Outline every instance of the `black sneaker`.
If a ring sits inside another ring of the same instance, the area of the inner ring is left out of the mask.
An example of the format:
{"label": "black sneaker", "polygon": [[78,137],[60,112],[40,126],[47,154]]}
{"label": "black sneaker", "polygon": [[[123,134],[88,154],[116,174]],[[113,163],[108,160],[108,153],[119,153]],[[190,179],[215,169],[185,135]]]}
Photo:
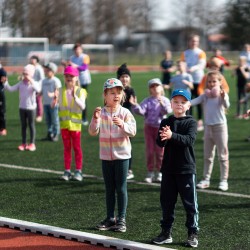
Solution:
{"label": "black sneaker", "polygon": [[48,133],[47,136],[41,139],[43,141],[51,141],[52,139],[52,134],[50,133]]}
{"label": "black sneaker", "polygon": [[152,240],[153,243],[161,245],[160,244],[168,243],[172,243],[173,241],[171,234],[171,231],[169,230],[162,230],[162,231],[157,237]]}
{"label": "black sneaker", "polygon": [[106,219],[100,222],[96,227],[96,229],[104,231],[107,231],[113,229],[113,228],[116,224],[116,222],[114,218],[112,219],[113,218],[108,219],[110,218],[106,218]]}
{"label": "black sneaker", "polygon": [[114,228],[112,229],[116,232],[126,232],[126,222],[124,218],[119,218],[121,219],[118,219],[116,224]]}
{"label": "black sneaker", "polygon": [[185,246],[189,247],[193,247],[194,248],[198,247],[198,237],[196,233],[192,233],[188,235],[188,238],[185,244]]}

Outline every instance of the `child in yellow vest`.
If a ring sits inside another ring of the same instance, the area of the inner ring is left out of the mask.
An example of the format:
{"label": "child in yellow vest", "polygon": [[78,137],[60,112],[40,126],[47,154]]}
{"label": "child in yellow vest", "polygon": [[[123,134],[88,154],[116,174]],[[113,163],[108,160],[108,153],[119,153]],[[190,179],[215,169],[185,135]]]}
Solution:
{"label": "child in yellow vest", "polygon": [[[81,135],[82,112],[85,108],[86,91],[78,86],[78,78],[79,74],[77,69],[69,65],[65,68],[64,72],[65,86],[58,91],[54,92],[54,101],[52,105],[56,105],[59,104],[59,115],[61,132],[64,148],[64,165],[65,169],[64,173],[60,178],[67,181],[73,177],[73,179],[81,182],[83,178],[82,173],[82,162]],[[74,176],[71,175],[72,146],[74,151],[75,161],[76,166]]]}

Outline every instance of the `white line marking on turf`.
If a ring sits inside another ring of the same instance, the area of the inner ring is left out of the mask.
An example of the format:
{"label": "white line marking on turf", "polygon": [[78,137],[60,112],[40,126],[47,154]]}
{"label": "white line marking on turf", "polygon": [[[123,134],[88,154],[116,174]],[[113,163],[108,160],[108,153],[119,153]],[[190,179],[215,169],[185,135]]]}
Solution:
{"label": "white line marking on turf", "polygon": [[[14,229],[18,229],[22,231],[29,231],[33,233],[41,233],[45,235],[53,236],[59,238],[63,237],[68,240],[73,240],[77,239],[77,241],[82,242],[89,243],[89,242],[93,245],[101,244],[105,247],[112,248],[110,247],[115,247],[119,249],[144,250],[162,250],[163,248],[158,246],[154,245],[146,244],[133,241],[125,240],[117,238],[105,236],[84,232],[57,227],[41,224],[30,222],[14,219],[4,217],[0,217],[0,226],[4,227],[8,227]],[[175,250],[170,248],[165,248],[163,249],[170,250]]]}
{"label": "white line marking on turf", "polygon": [[[20,166],[14,165],[4,164],[0,163],[0,167],[8,168],[12,169],[16,169],[32,171],[40,172],[57,174],[61,174],[63,173],[62,171],[58,171],[47,169],[43,169],[27,167]],[[221,195],[233,197],[246,198],[250,198],[250,195],[236,193],[224,192],[212,190],[205,190],[197,189],[198,192],[206,193],[211,194]],[[149,183],[135,181],[133,180],[129,180],[128,182],[137,184],[142,185],[160,186],[160,184],[158,183],[153,183],[149,184]],[[98,177],[93,175],[85,175],[85,174],[82,176],[89,178],[99,179],[103,179],[102,177]]]}

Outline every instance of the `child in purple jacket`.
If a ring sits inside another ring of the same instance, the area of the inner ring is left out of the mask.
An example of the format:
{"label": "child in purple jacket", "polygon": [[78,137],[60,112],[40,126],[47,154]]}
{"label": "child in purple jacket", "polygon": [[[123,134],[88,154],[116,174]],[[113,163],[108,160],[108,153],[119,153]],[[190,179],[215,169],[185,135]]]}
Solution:
{"label": "child in purple jacket", "polygon": [[[161,164],[163,156],[163,148],[161,148],[156,144],[156,140],[159,127],[161,121],[165,115],[172,112],[171,104],[169,99],[165,97],[161,81],[159,78],[148,80],[148,84],[150,96],[146,98],[139,104],[137,103],[136,98],[131,97],[130,101],[132,105],[133,113],[144,116],[144,129],[146,150],[147,172],[148,170],[147,176],[144,180],[148,183],[152,183],[152,181],[156,180],[157,182],[161,182],[162,176],[160,172]],[[155,168],[157,173],[155,178],[155,174],[154,172]]]}

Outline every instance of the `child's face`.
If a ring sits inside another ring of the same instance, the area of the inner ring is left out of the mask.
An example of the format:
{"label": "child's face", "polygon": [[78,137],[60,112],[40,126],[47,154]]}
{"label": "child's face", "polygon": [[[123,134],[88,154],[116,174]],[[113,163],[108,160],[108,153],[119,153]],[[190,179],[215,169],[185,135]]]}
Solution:
{"label": "child's face", "polygon": [[179,62],[177,66],[178,67],[178,71],[179,70],[182,72],[186,72],[186,64],[183,62]]}
{"label": "child's face", "polygon": [[108,89],[104,92],[104,96],[105,102],[108,107],[114,107],[112,108],[117,107],[121,103],[123,95],[123,91],[121,87],[113,87],[115,88]]}
{"label": "child's face", "polygon": [[53,71],[49,70],[51,69],[45,68],[44,69],[45,75],[49,78],[53,77],[54,74]]}
{"label": "child's face", "polygon": [[122,83],[124,87],[131,85],[130,84],[131,79],[129,75],[127,74],[123,74],[119,79]]}
{"label": "child's face", "polygon": [[150,93],[153,97],[157,97],[161,95],[162,95],[163,90],[161,85],[157,84],[152,84],[151,86],[150,84],[149,91],[150,89]]}
{"label": "child's face", "polygon": [[30,62],[32,65],[36,65],[38,63],[36,59],[35,58],[31,58],[30,61]]}
{"label": "child's face", "polygon": [[7,77],[5,76],[1,76],[0,78],[0,82],[3,83],[7,80]]}
{"label": "child's face", "polygon": [[30,80],[28,78],[29,76],[27,72],[23,72],[23,80]]}
{"label": "child's face", "polygon": [[80,46],[75,49],[75,54],[78,56],[82,54],[83,50]]}
{"label": "child's face", "polygon": [[165,57],[168,61],[169,60],[172,58],[172,55],[170,51],[166,51],[165,53]]}
{"label": "child's face", "polygon": [[177,117],[181,117],[186,115],[186,111],[190,109],[191,104],[185,97],[181,96],[176,96],[171,99],[171,104],[173,111],[174,115]]}
{"label": "child's face", "polygon": [[213,89],[211,88],[216,87],[221,86],[221,82],[220,81],[216,75],[212,75],[208,77],[207,82],[207,88],[209,89]]}
{"label": "child's face", "polygon": [[73,75],[66,74],[65,76],[64,74],[65,83],[68,88],[74,87],[76,85],[77,77],[75,76],[71,76]]}

